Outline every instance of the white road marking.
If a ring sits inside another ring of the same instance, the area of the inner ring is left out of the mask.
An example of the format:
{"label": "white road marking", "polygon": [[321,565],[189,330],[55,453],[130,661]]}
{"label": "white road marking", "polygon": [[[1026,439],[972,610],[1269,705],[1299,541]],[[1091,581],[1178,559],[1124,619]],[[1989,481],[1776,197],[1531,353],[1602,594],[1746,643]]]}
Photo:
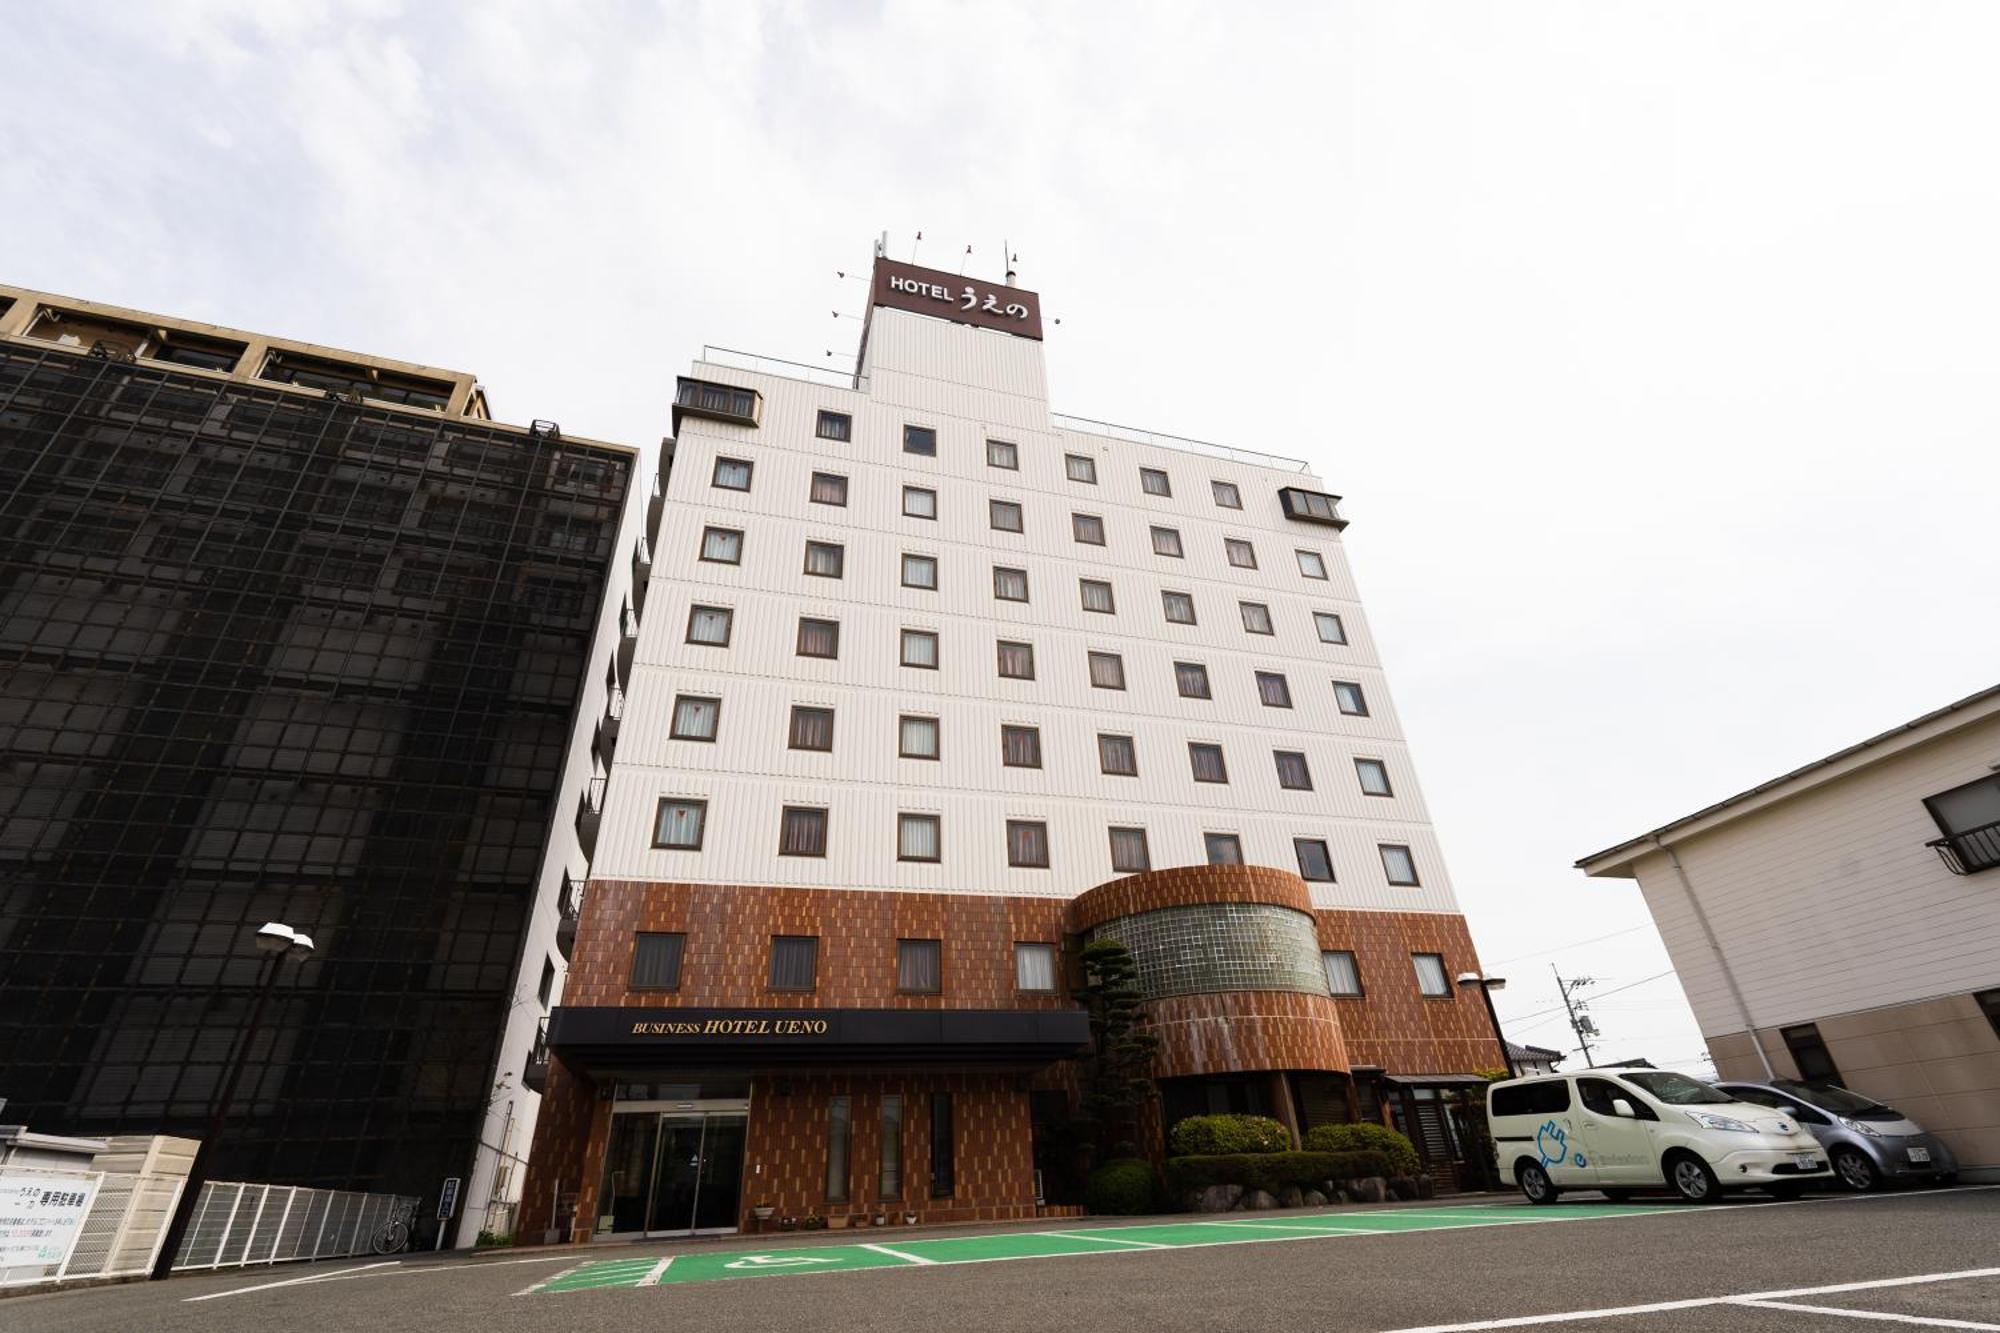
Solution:
{"label": "white road marking", "polygon": [[2000,1330],[2000,1324],[1986,1323],[1932,1316],[1918,1316],[1887,1312],[1868,1311],[1773,1300],[1738,1299],[1727,1303],[1740,1306],[1839,1316],[1865,1320],[1886,1321],[1938,1327],[1981,1330]]}
{"label": "white road marking", "polygon": [[669,1254],[658,1261],[647,1274],[633,1285],[643,1287],[656,1285],[674,1261],[675,1255]]}
{"label": "white road marking", "polygon": [[192,1297],[183,1298],[183,1303],[197,1302],[291,1286],[327,1281],[350,1274],[399,1265],[401,1261],[387,1260],[332,1273],[308,1275],[293,1279],[270,1282]]}
{"label": "white road marking", "polygon": [[[1300,1223],[1291,1223],[1228,1220],[1224,1221],[1201,1221],[1192,1225],[1236,1229],[1265,1229],[1303,1232],[1320,1235],[1383,1234],[1374,1229],[1312,1225]],[[1430,1229],[1449,1229],[1444,1226]]]}
{"label": "white road marking", "polygon": [[938,1261],[897,1250],[881,1244],[863,1243],[862,1248],[900,1259],[914,1265],[927,1266],[935,1265]]}
{"label": "white road marking", "polygon": [[570,1274],[590,1266],[589,1262],[577,1264],[541,1280],[524,1289],[513,1294],[517,1296],[532,1294],[546,1286]]}
{"label": "white road marking", "polygon": [[1393,1333],[1474,1333],[1481,1330],[1535,1326],[1546,1323],[1571,1322],[1674,1311],[1729,1304],[1750,1304],[1796,1297],[1929,1284],[1974,1278],[2000,1276],[2000,1268],[1986,1268],[1814,1287],[1678,1300],[1636,1305],[1403,1328]]}
{"label": "white road marking", "polygon": [[1176,1247],[1159,1243],[1099,1234],[1052,1231],[1032,1234],[1068,1239],[1108,1243],[1148,1249],[1167,1249]]}

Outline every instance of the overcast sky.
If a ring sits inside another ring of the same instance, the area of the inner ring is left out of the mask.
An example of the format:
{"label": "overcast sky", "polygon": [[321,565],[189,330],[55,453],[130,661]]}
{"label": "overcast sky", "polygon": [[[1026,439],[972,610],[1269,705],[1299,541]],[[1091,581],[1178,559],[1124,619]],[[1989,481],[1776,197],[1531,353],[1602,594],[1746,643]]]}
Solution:
{"label": "overcast sky", "polygon": [[865,269],[878,231],[931,264],[997,274],[1003,237],[1050,315],[1049,378],[1060,410],[1306,458],[1346,501],[1349,550],[1455,879],[1515,1038],[1566,1047],[1549,964],[1625,989],[1596,1007],[1608,1053],[1690,1064],[1699,1042],[1660,945],[1629,881],[1584,881],[1573,860],[1989,684],[1999,675],[2000,174],[1994,171],[2000,8],[1911,3],[1463,5],[878,4],[166,3],[89,5],[0,0],[13,112],[0,144],[0,280],[477,372],[503,419],[554,418],[570,433],[648,444],[665,432],[672,378],[706,342],[831,365],[851,358],[863,288],[834,274]]}

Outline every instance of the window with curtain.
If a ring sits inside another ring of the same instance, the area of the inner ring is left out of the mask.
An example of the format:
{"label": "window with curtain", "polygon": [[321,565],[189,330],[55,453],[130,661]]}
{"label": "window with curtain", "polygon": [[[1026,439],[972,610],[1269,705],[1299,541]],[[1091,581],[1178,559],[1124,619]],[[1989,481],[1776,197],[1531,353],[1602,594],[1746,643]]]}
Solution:
{"label": "window with curtain", "polygon": [[816,987],[817,936],[772,936],[771,943],[769,985],[771,989],[809,991]]}
{"label": "window with curtain", "polygon": [[730,609],[696,605],[691,608],[686,637],[689,643],[717,646],[729,646],[733,614]]}
{"label": "window with curtain", "polygon": [[938,586],[938,560],[932,556],[905,553],[902,557],[902,586],[924,590],[936,590]]}
{"label": "window with curtain", "polygon": [[938,636],[935,632],[905,629],[901,631],[901,664],[906,667],[925,669],[937,669],[939,664],[939,645]]}
{"label": "window with curtain", "polygon": [[848,478],[842,475],[816,472],[811,476],[810,501],[817,504],[845,507],[848,499]]}
{"label": "window with curtain", "polygon": [[1194,601],[1190,593],[1176,591],[1161,591],[1164,618],[1170,623],[1193,625],[1197,623]]}
{"label": "window with curtain", "polygon": [[1009,821],[1006,825],[1007,840],[1010,867],[1047,868],[1049,864],[1049,846],[1046,823],[1039,821]]}
{"label": "window with curtain", "polygon": [[1214,501],[1218,506],[1240,510],[1242,506],[1239,488],[1233,483],[1213,479],[1211,483]]}
{"label": "window with curtain", "polygon": [[1258,564],[1254,545],[1247,540],[1228,538],[1225,542],[1225,551],[1229,564],[1236,567],[1253,569],[1258,568]]}
{"label": "window with curtain", "polygon": [[1140,473],[1143,491],[1150,496],[1171,497],[1172,491],[1169,477],[1166,472],[1157,469],[1141,468]]}
{"label": "window with curtain", "polygon": [[989,501],[989,523],[991,528],[995,530],[1019,533],[1024,531],[1022,506],[1016,502],[994,499]]}
{"label": "window with curtain", "polygon": [[1054,992],[1057,988],[1055,945],[1047,943],[1017,943],[1015,947],[1016,985],[1018,991],[1043,993]]}
{"label": "window with curtain", "polygon": [[998,674],[1004,678],[1035,680],[1033,645],[1025,642],[997,641]]}
{"label": "window with curtain", "polygon": [[669,738],[714,742],[716,738],[719,713],[719,698],[681,695],[676,698]]}
{"label": "window with curtain", "polygon": [[798,625],[797,644],[797,655],[803,657],[838,658],[839,623],[835,621],[809,618],[801,618]]}
{"label": "window with curtain", "polygon": [[898,820],[898,860],[915,862],[937,862],[941,860],[941,821],[938,815],[902,813]]}
{"label": "window with curtain", "polygon": [[993,591],[996,599],[1023,602],[1029,601],[1028,578],[1026,571],[1022,569],[994,566],[993,571]]}
{"label": "window with curtain", "polygon": [[852,1103],[849,1095],[840,1095],[829,1098],[829,1126],[826,1183],[826,1197],[829,1202],[845,1202],[849,1197],[852,1126]]}
{"label": "window with curtain", "polygon": [[936,431],[932,428],[906,424],[903,429],[903,452],[921,456],[934,457],[937,452],[937,440]]}
{"label": "window with curtain", "polygon": [[1260,672],[1254,673],[1261,702],[1264,706],[1289,709],[1293,706],[1287,679],[1282,673]]}
{"label": "window with curtain", "polygon": [[1122,690],[1126,688],[1122,659],[1118,654],[1094,651],[1087,654],[1091,687],[1102,689]]}
{"label": "window with curtain", "polygon": [[1183,697],[1207,699],[1212,697],[1208,674],[1204,664],[1190,662],[1175,662],[1177,691]]}
{"label": "window with curtain", "polygon": [[1334,882],[1335,877],[1331,862],[1329,846],[1326,840],[1295,838],[1294,845],[1301,878],[1310,881]]}
{"label": "window with curtain", "polygon": [[637,990],[673,990],[679,987],[686,938],[684,933],[641,932],[636,935],[628,987]]}
{"label": "window with curtain", "polygon": [[1421,995],[1435,997],[1451,995],[1451,987],[1443,956],[1435,953],[1413,953],[1411,957]]}
{"label": "window with curtain", "polygon": [[1330,994],[1337,996],[1358,996],[1363,993],[1355,953],[1343,950],[1322,951],[1323,966]]}
{"label": "window with curtain", "polygon": [[704,561],[731,564],[739,564],[741,560],[743,532],[715,527],[704,528],[700,559]]}
{"label": "window with curtain", "polygon": [[1018,470],[1019,464],[1018,449],[1014,443],[988,439],[987,444],[987,462],[989,467],[1006,470]]}
{"label": "window with curtain", "polygon": [[903,502],[902,511],[904,516],[934,521],[937,517],[937,492],[932,489],[906,485],[903,489]]}
{"label": "window with curtain", "polygon": [[706,801],[661,800],[657,810],[654,843],[655,848],[682,850],[697,850],[701,848],[705,823]]}
{"label": "window with curtain", "polygon": [[852,420],[850,415],[823,410],[819,410],[817,419],[816,437],[845,443],[851,439]]}
{"label": "window with curtain", "polygon": [[1228,781],[1226,765],[1222,748],[1219,744],[1190,742],[1189,749],[1193,777],[1196,782],[1224,783]]}
{"label": "window with curtain", "polygon": [[1354,716],[1368,716],[1368,709],[1362,688],[1358,683],[1342,681],[1333,681],[1333,687],[1338,708],[1341,713]]}
{"label": "window with curtain", "polygon": [[1065,456],[1065,475],[1070,481],[1096,485],[1097,475],[1095,460],[1090,457],[1072,454]]}
{"label": "window with curtain", "polygon": [[933,994],[941,991],[941,941],[934,939],[902,939],[897,942],[897,988],[899,992]]}
{"label": "window with curtain", "polygon": [[1115,614],[1115,604],[1113,588],[1109,582],[1087,579],[1080,579],[1080,588],[1082,609],[1088,612],[1107,614]]}
{"label": "window with curtain", "polygon": [[1336,613],[1314,612],[1315,629],[1321,642],[1340,645],[1344,645],[1348,642],[1341,617]]}
{"label": "window with curtain", "polygon": [[1089,544],[1102,546],[1106,544],[1104,523],[1101,516],[1079,513],[1072,513],[1073,540],[1080,544]]}
{"label": "window with curtain", "polygon": [[1319,580],[1325,580],[1329,577],[1323,557],[1317,551],[1298,549],[1296,554],[1300,571],[1304,577]]}
{"label": "window with curtain", "polygon": [[1146,831],[1142,828],[1128,827],[1114,827],[1109,830],[1110,847],[1113,870],[1120,873],[1137,873],[1151,869]]}
{"label": "window with curtain", "polygon": [[1173,558],[1185,558],[1180,531],[1168,527],[1154,526],[1150,531],[1153,552],[1158,556]]}
{"label": "window with curtain", "polygon": [[844,548],[837,544],[810,541],[806,543],[804,573],[816,577],[842,578],[844,573]]}
{"label": "window with curtain", "polygon": [[1239,835],[1209,833],[1204,835],[1205,852],[1209,865],[1243,865],[1243,854]]}
{"label": "window with curtain", "polygon": [[1036,727],[1020,725],[1002,725],[1003,766],[1041,768],[1042,764],[1039,731]]}
{"label": "window with curtain", "polygon": [[903,1192],[902,1176],[903,1100],[900,1095],[884,1095],[880,1101],[880,1131],[878,1197],[884,1200],[900,1200]]}
{"label": "window with curtain", "polygon": [[1292,790],[1311,790],[1313,785],[1306,757],[1303,752],[1274,751],[1274,759],[1281,788]]}
{"label": "window with curtain", "polygon": [[1354,761],[1361,790],[1367,795],[1388,797],[1393,795],[1389,776],[1385,763],[1377,759],[1358,758]]}
{"label": "window with curtain", "polygon": [[1267,635],[1275,633],[1268,605],[1249,602],[1239,602],[1243,627],[1248,632],[1254,634]]}
{"label": "window with curtain", "polygon": [[791,711],[788,748],[812,751],[831,751],[833,746],[835,714],[833,709],[828,708],[794,705]]}
{"label": "window with curtain", "polygon": [[1106,775],[1138,776],[1135,745],[1132,736],[1101,734],[1098,737],[1101,771]]}
{"label": "window with curtain", "polygon": [[784,807],[781,818],[781,839],[779,851],[780,856],[824,857],[826,853],[828,811],[824,808]]}
{"label": "window with curtain", "polygon": [[1419,886],[1419,879],[1410,848],[1405,845],[1383,844],[1378,846],[1388,883],[1399,886]]}
{"label": "window with curtain", "polygon": [[751,488],[753,465],[750,461],[724,457],[716,457],[712,475],[712,485],[717,488],[748,492]]}
{"label": "window with curtain", "polygon": [[933,1199],[950,1198],[955,1192],[955,1144],[952,1095],[948,1093],[933,1092],[929,1097],[931,1112],[930,1137],[930,1194]]}
{"label": "window with curtain", "polygon": [[934,760],[940,758],[939,733],[939,720],[934,717],[906,715],[900,718],[899,757]]}

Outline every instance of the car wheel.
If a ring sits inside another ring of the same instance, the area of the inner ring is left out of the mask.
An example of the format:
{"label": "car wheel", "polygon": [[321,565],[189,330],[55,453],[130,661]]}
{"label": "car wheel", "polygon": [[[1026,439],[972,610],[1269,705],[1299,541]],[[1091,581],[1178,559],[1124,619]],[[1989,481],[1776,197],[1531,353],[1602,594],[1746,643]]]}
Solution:
{"label": "car wheel", "polygon": [[1608,1188],[1601,1191],[1607,1200],[1613,1203],[1624,1203],[1632,1198],[1634,1190],[1619,1188]]}
{"label": "car wheel", "polygon": [[1832,1154],[1832,1165],[1834,1173],[1843,1185],[1854,1192],[1870,1192],[1879,1188],[1881,1183],[1880,1174],[1867,1155],[1853,1148],[1840,1148]]}
{"label": "car wheel", "polygon": [[1701,1158],[1690,1153],[1682,1153],[1668,1163],[1667,1172],[1669,1183],[1682,1200],[1691,1203],[1703,1204],[1717,1202],[1723,1197],[1720,1185],[1713,1172]]}
{"label": "car wheel", "polygon": [[1554,1185],[1541,1165],[1533,1162],[1522,1164],[1517,1170],[1517,1181],[1524,1195],[1531,1204],[1546,1205],[1555,1203],[1560,1192]]}

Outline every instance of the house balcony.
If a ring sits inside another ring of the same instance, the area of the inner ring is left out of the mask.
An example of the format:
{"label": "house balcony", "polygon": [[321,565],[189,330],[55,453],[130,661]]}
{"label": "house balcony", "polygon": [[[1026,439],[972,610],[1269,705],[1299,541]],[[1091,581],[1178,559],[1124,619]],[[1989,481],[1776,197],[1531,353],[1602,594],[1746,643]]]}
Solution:
{"label": "house balcony", "polygon": [[582,850],[587,859],[595,859],[597,842],[607,779],[599,777],[591,780],[580,799],[576,817],[576,829]]}
{"label": "house balcony", "polygon": [[565,874],[561,887],[558,904],[559,918],[556,936],[557,947],[566,962],[571,958],[580,918],[582,887],[580,883]]}
{"label": "house balcony", "polygon": [[634,609],[638,614],[643,615],[644,604],[649,587],[652,563],[649,545],[642,539],[634,545],[631,558],[631,598]]}
{"label": "house balcony", "polygon": [[638,642],[639,617],[628,602],[621,609],[619,623],[619,638],[615,651],[618,678],[629,680]]}
{"label": "house balcony", "polygon": [[524,1068],[522,1082],[525,1087],[539,1095],[546,1090],[550,1067],[550,1052],[547,1039],[547,1020],[543,1019],[541,1023]]}
{"label": "house balcony", "polygon": [[1930,841],[1926,845],[1935,850],[1950,872],[1957,875],[1969,875],[2000,867],[2000,821],[1967,829]]}

